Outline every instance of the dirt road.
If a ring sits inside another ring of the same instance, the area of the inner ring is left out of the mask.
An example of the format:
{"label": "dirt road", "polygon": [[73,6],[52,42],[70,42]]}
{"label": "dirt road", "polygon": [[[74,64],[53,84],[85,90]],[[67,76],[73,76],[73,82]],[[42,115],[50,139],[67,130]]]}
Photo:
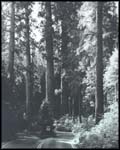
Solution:
{"label": "dirt road", "polygon": [[33,135],[29,136],[31,135],[27,136],[27,134],[25,137],[25,135],[22,137],[17,137],[19,138],[13,141],[7,142],[2,144],[2,148],[76,148],[72,142],[74,137],[73,133],[69,132],[61,132],[57,131],[56,133],[56,137],[49,138],[43,139],[42,139],[39,137]]}

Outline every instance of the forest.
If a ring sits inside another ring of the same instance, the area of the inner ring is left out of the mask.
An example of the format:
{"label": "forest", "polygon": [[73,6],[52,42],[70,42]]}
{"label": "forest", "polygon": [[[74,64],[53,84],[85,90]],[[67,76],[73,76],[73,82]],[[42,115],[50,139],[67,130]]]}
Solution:
{"label": "forest", "polygon": [[17,138],[18,133],[33,134],[45,139],[48,137],[56,137],[57,131],[69,133],[69,132],[74,134],[73,142],[80,148],[119,148],[118,139],[118,128],[119,124],[118,120],[119,104],[118,96],[119,92],[118,73],[118,59],[119,43],[118,38],[119,32],[118,28],[119,24],[118,1],[106,1],[102,2],[96,1],[91,2],[87,1],[45,1],[7,1],[1,3],[1,54],[2,58],[1,62],[2,92],[2,98],[1,102],[2,106],[2,142],[12,140]]}

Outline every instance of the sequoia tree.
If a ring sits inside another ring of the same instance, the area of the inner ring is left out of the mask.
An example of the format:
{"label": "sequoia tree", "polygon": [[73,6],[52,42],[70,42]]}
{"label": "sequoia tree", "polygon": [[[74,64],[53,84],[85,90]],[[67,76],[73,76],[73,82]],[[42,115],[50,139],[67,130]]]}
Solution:
{"label": "sequoia tree", "polygon": [[51,11],[51,2],[47,2],[45,3],[46,13],[46,30],[45,34],[46,40],[46,46],[47,58],[47,62],[46,77],[46,101],[50,102],[52,109],[54,109],[54,105],[53,107],[54,103],[54,71],[53,56],[53,39],[52,34],[53,30],[52,26]]}
{"label": "sequoia tree", "polygon": [[102,23],[103,13],[102,15],[103,2],[98,2],[97,5],[97,53],[96,68],[96,124],[101,120],[104,112],[104,107],[103,92],[103,49],[102,34]]}
{"label": "sequoia tree", "polygon": [[26,110],[27,116],[29,119],[31,112],[31,100],[32,96],[31,83],[31,62],[30,47],[30,35],[29,31],[30,33],[29,22],[29,11],[28,6],[30,5],[26,2],[25,8],[26,20],[25,18],[26,22],[26,63],[27,67],[26,71],[27,69],[26,76]]}

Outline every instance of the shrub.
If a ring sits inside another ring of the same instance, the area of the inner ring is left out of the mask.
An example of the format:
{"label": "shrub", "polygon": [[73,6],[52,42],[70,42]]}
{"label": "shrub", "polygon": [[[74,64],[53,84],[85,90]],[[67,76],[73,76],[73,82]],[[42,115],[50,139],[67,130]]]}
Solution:
{"label": "shrub", "polygon": [[56,130],[60,131],[71,132],[73,127],[73,122],[72,118],[67,115],[64,116],[58,120],[56,126]]}
{"label": "shrub", "polygon": [[94,127],[92,127],[90,131],[81,132],[78,134],[76,136],[75,140],[79,138],[79,147],[82,148],[118,148],[118,103],[116,102],[108,107],[110,107],[110,112],[106,112],[104,115],[104,119],[102,119],[99,123],[99,124]]}
{"label": "shrub", "polygon": [[95,120],[91,114],[88,118],[82,117],[82,123],[79,123],[79,121],[76,123],[74,125],[72,129],[73,133],[78,133],[78,132],[82,134],[84,132],[90,130],[93,126],[94,128],[95,122]]}
{"label": "shrub", "polygon": [[[52,135],[54,127],[53,125],[54,121],[52,115],[51,107],[49,102],[43,101],[42,105],[41,103],[39,118],[38,124],[40,125],[42,134],[51,133]],[[49,130],[48,128],[49,126]]]}
{"label": "shrub", "polygon": [[44,137],[45,136],[50,136],[54,134],[54,127],[53,125],[54,121],[52,115],[51,107],[49,102],[47,102],[44,100],[40,107],[40,109],[38,115],[36,115],[31,118],[31,122],[29,126],[29,131],[32,132],[37,133],[37,131],[40,135],[40,136]]}
{"label": "shrub", "polygon": [[112,102],[116,99],[117,101],[118,97],[118,58],[119,60],[118,55],[118,49],[115,49],[109,60],[109,62],[105,69],[104,78],[104,92],[108,95],[106,95],[108,100],[107,101],[108,104],[112,104],[110,103]]}

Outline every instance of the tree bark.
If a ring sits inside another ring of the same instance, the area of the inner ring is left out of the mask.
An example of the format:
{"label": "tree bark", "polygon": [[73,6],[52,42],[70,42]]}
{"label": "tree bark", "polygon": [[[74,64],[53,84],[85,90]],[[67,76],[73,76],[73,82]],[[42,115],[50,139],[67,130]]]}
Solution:
{"label": "tree bark", "polygon": [[96,124],[102,119],[104,112],[104,107],[103,92],[103,59],[102,61],[103,57],[103,48],[102,33],[102,23],[103,13],[102,15],[103,2],[97,2],[97,53],[96,68],[96,114],[95,112],[96,118]]}
{"label": "tree bark", "polygon": [[10,81],[11,90],[13,90],[14,78],[14,56],[15,42],[15,13],[14,2],[12,2],[11,5],[11,23],[10,38],[10,42],[9,57],[8,72],[8,77]]}
{"label": "tree bark", "polygon": [[74,107],[75,103],[74,105],[75,101],[73,96],[72,98],[72,116],[74,124],[75,122],[75,111]]}
{"label": "tree bark", "polygon": [[26,111],[27,119],[29,120],[31,116],[31,99],[32,95],[31,86],[31,62],[30,47],[30,35],[29,31],[30,33],[29,16],[28,4],[26,4],[26,9],[25,7],[26,15],[26,63],[27,67],[26,78]]}
{"label": "tree bark", "polygon": [[[60,105],[60,114],[63,115],[63,106],[62,108],[63,104],[63,78],[60,70],[61,78],[60,82],[61,81],[60,85],[61,89],[60,102],[61,100]],[[62,68],[61,69],[62,71]]]}
{"label": "tree bark", "polygon": [[115,101],[118,101],[118,83],[115,83]]}
{"label": "tree bark", "polygon": [[[61,61],[61,65],[62,63],[61,68],[61,72],[62,74],[65,69],[66,71],[67,66],[65,66],[69,64],[66,64],[66,60],[68,55],[67,54],[67,42],[68,44],[67,30],[65,17],[63,17],[61,22],[61,26],[62,30],[61,37],[62,42],[61,49],[61,58],[62,56]],[[62,81],[62,94],[61,92],[62,98],[62,102],[61,106],[62,110],[61,108],[61,114],[65,115],[63,114],[65,114],[66,106],[65,104],[68,99],[67,100],[66,89],[67,89],[66,86],[67,85],[64,80],[63,77],[61,81]]]}
{"label": "tree bark", "polygon": [[45,6],[46,8],[46,43],[47,59],[47,63],[46,78],[46,101],[50,102],[52,111],[54,112],[54,71],[53,56],[53,41],[52,30],[53,32],[52,26],[51,11],[51,2],[46,2]]}
{"label": "tree bark", "polygon": [[80,86],[79,91],[79,99],[78,97],[79,103],[79,122],[82,123],[82,93],[81,92],[82,88]]}

